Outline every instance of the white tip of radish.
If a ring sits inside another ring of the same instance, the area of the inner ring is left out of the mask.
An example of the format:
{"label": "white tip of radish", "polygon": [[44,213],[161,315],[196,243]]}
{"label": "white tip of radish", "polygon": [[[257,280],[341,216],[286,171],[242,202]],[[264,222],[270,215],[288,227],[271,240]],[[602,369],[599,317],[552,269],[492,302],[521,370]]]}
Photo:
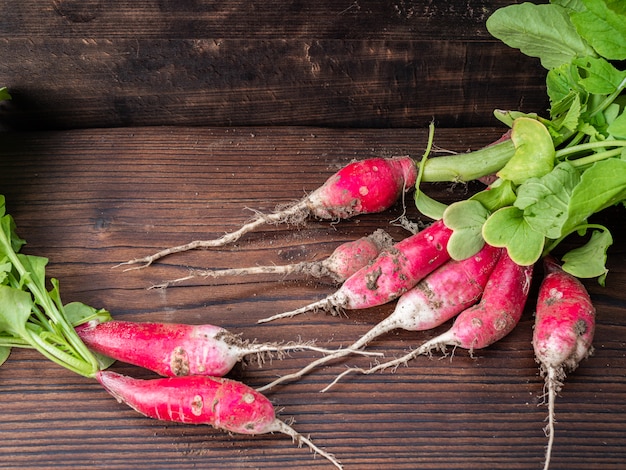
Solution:
{"label": "white tip of radish", "polygon": [[304,444],[308,446],[312,451],[322,456],[328,460],[337,468],[341,470],[343,469],[342,464],[331,454],[319,448],[308,438],[302,435],[286,423],[276,418],[273,428],[269,430],[270,432],[274,431],[282,433],[292,437],[293,440],[300,446]]}

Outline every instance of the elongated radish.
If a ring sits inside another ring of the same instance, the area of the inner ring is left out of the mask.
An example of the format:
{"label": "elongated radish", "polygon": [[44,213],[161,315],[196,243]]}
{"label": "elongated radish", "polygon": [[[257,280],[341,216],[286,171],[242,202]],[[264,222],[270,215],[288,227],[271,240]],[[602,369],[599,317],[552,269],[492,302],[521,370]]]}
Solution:
{"label": "elongated radish", "polygon": [[578,279],[562,270],[556,261],[550,257],[545,257],[544,262],[545,275],[539,289],[533,336],[533,345],[535,356],[540,365],[541,374],[545,377],[545,385],[547,390],[549,411],[546,433],[549,440],[546,452],[545,469],[549,468],[552,447],[554,440],[554,431],[555,399],[562,386],[566,373],[575,370],[581,361],[591,353],[595,324],[595,310],[588,293],[583,284]]}
{"label": "elongated radish", "polygon": [[428,354],[435,349],[442,349],[447,346],[460,347],[471,351],[487,347],[501,339],[513,330],[521,318],[527,299],[532,277],[533,266],[520,266],[513,262],[505,250],[501,254],[492,272],[486,285],[480,302],[461,312],[456,318],[451,328],[447,331],[423,343],[420,347],[401,357],[372,367],[366,370],[359,368],[349,368],[341,374],[328,386],[323,390],[327,390],[344,376],[352,372],[358,371],[367,374],[391,367],[396,367],[420,355]]}
{"label": "elongated radish", "polygon": [[155,288],[162,288],[199,277],[214,278],[229,276],[251,275],[256,274],[278,274],[283,275],[302,274],[318,278],[327,277],[338,283],[344,282],[351,275],[374,260],[382,250],[391,246],[393,240],[384,230],[380,229],[370,235],[359,239],[341,244],[333,251],[329,257],[320,261],[303,262],[286,265],[275,265],[215,270],[193,270],[190,275],[153,286]]}
{"label": "elongated radish", "polygon": [[274,407],[266,397],[243,383],[223,378],[193,376],[150,379],[146,380],[129,377],[110,371],[99,371],[96,377],[106,390],[119,401],[126,404],[138,412],[151,418],[188,424],[207,424],[219,429],[234,433],[252,435],[279,432],[290,436],[299,444],[305,444],[341,469],[341,464],[329,453],[320,449],[307,438],[301,435],[290,426],[276,417]]}
{"label": "elongated radish", "polygon": [[450,260],[427,276],[414,287],[399,298],[394,312],[371,329],[348,348],[316,360],[294,373],[283,376],[256,390],[263,391],[279,384],[302,376],[314,368],[333,360],[350,354],[351,350],[358,350],[380,336],[395,329],[402,329],[410,331],[429,330],[444,323],[465,309],[478,302],[490,275],[499,257],[501,250],[486,244],[477,255],[458,261]]}
{"label": "elongated radish", "polygon": [[399,297],[412,288],[422,279],[450,259],[446,247],[452,231],[446,227],[441,219],[420,232],[404,239],[381,253],[373,262],[358,271],[348,278],[336,292],[323,299],[292,311],[279,314],[260,320],[259,323],[267,322],[296,315],[317,309],[330,310],[349,310],[362,309],[382,305]]}
{"label": "elongated radish", "polygon": [[164,376],[206,375],[213,376],[222,376],[229,372],[235,364],[249,356],[256,357],[260,364],[269,355],[275,353],[280,356],[290,351],[299,350],[313,350],[327,354],[337,352],[314,346],[311,342],[292,342],[283,344],[255,343],[243,340],[238,336],[220,327],[212,325],[194,325],[167,323],[135,322],[115,320],[101,323],[91,322],[76,327],[76,331],[85,344],[92,350],[108,357],[145,368]]}
{"label": "elongated radish", "polygon": [[198,240],[182,245],[165,249],[149,256],[134,259],[120,264],[125,265],[140,264],[145,267],[164,256],[197,248],[220,247],[236,241],[242,236],[265,224],[301,223],[309,216],[325,219],[345,219],[361,214],[381,212],[391,207],[398,199],[402,193],[413,188],[417,177],[417,171],[414,161],[408,156],[389,158],[373,158],[348,164],[333,175],[320,187],[298,202],[270,214],[259,213],[250,221],[237,230],[226,234],[219,238],[211,240]]}

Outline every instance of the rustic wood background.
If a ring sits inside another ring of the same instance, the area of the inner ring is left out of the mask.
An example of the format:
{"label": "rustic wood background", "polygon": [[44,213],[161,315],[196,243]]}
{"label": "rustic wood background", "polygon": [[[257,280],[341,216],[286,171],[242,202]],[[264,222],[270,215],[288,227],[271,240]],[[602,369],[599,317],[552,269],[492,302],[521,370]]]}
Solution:
{"label": "rustic wood background", "polygon": [[[50,258],[49,275],[60,279],[62,298],[108,309],[119,319],[217,324],[257,341],[314,340],[327,347],[347,346],[390,312],[392,305],[350,313],[347,318],[315,313],[258,326],[256,320],[306,304],[334,291],[326,281],[264,276],[189,283],[164,290],[145,290],[157,282],[185,275],[188,267],[230,267],[298,261],[326,257],[339,242],[357,238],[384,226],[397,240],[409,233],[389,223],[403,212],[401,204],[386,212],[335,224],[313,221],[296,231],[285,227],[265,227],[232,246],[217,250],[199,250],[169,257],[145,270],[126,272],[112,268],[119,262],[195,239],[213,238],[247,220],[251,213],[245,207],[266,210],[291,201],[321,184],[329,174],[352,159],[379,155],[420,154],[425,146],[426,130],[341,130],[275,127],[267,128],[126,128],[9,134],[2,137],[3,158],[0,165],[0,184],[22,235],[29,242],[24,251]],[[540,469],[546,440],[542,430],[547,411],[541,404],[543,387],[530,345],[533,303],[532,296],[520,325],[509,337],[471,357],[464,351],[456,351],[453,360],[420,358],[392,373],[348,377],[325,395],[318,392],[348,365],[368,366],[370,359],[351,358],[333,363],[267,393],[285,419],[296,418],[295,427],[341,459],[347,470],[406,469]],[[79,377],[28,351],[15,351],[0,370],[0,468],[184,469],[197,468],[280,469],[331,468],[326,461],[294,446],[288,436],[231,436],[204,426],[185,426],[148,420],[112,399],[95,381]],[[609,212],[601,218],[615,233],[606,288],[587,282],[599,315],[594,355],[569,377],[557,403],[557,431],[552,470],[622,469],[626,461],[624,392],[626,372],[626,243],[622,212]],[[319,354],[298,353],[262,366],[236,367],[231,376],[254,386],[265,385],[276,376],[299,369]],[[482,146],[499,136],[500,129],[441,130],[436,143],[457,152]],[[369,349],[397,357],[435,334],[395,331],[372,343]],[[428,184],[428,194],[448,202],[463,197],[473,187]],[[114,370],[138,377],[151,376],[137,368],[116,363]],[[418,221],[416,211],[407,203],[407,216]]]}
{"label": "rustic wood background", "polygon": [[[0,0],[0,86],[8,86],[14,99],[0,106],[0,189],[27,245],[24,251],[50,258],[49,275],[60,280],[63,299],[109,309],[118,319],[216,323],[259,342],[315,338],[326,347],[346,346],[387,315],[392,306],[370,309],[342,318],[317,313],[258,327],[255,320],[317,300],[334,289],[328,282],[266,276],[222,280],[207,286],[197,282],[162,290],[146,290],[149,285],[186,274],[188,267],[223,267],[290,262],[325,257],[338,244],[384,227],[398,240],[408,232],[391,222],[403,213],[418,220],[410,198],[387,212],[335,224],[313,221],[300,228],[266,227],[226,249],[196,251],[169,257],[146,270],[123,273],[115,264],[171,245],[217,236],[250,218],[250,209],[269,211],[312,190],[342,165],[354,159],[407,154],[419,158],[426,144],[426,124],[436,121],[435,145],[458,153],[486,145],[504,132],[491,114],[497,108],[540,112],[546,109],[544,71],[537,62],[491,39],[483,25],[490,13],[513,0],[278,1],[132,0]],[[368,365],[368,359],[353,358],[332,364],[267,394],[285,419],[295,418],[294,427],[340,458],[348,469],[541,469],[546,441],[542,428],[547,411],[542,405],[542,384],[530,345],[533,303],[531,299],[519,327],[503,341],[471,357],[457,350],[452,361],[420,358],[393,373],[349,377],[326,395],[317,392],[348,364]],[[179,469],[199,468],[274,469],[329,468],[328,462],[294,446],[287,436],[232,436],[204,426],[186,426],[149,420],[113,400],[95,381],[72,375],[29,350],[16,350],[0,370],[0,468]],[[626,268],[624,208],[598,216],[615,233],[606,288],[586,281],[599,313],[594,355],[570,375],[558,401],[553,470],[626,469]],[[307,364],[317,354],[299,353],[263,366],[237,366],[230,376],[257,387]],[[434,333],[392,332],[369,346],[391,357],[402,354]],[[427,192],[444,201],[458,200],[477,189],[477,185],[432,184]],[[137,368],[116,363],[115,370],[135,376],[148,376]]]}
{"label": "rustic wood background", "polygon": [[333,0],[305,1],[229,0],[221,1],[183,0],[50,0],[0,0],[0,83],[11,88],[14,98],[8,123],[12,128],[37,129],[155,125],[208,125],[212,126],[291,125],[334,127],[423,127],[434,118],[440,126],[453,127],[495,125],[492,112],[495,108],[543,111],[547,106],[543,89],[545,75],[538,63],[492,39],[483,25],[492,11],[512,2],[508,0],[427,1],[423,0]]}

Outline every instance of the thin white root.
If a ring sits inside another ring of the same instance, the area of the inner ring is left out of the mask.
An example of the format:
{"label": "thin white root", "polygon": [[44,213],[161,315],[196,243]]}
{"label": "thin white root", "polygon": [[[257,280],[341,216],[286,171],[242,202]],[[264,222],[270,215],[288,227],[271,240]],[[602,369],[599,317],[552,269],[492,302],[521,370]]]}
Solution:
{"label": "thin white root", "polygon": [[258,320],[257,323],[265,323],[280,319],[293,317],[294,316],[311,311],[315,311],[321,309],[325,311],[331,311],[335,306],[335,302],[332,301],[333,297],[331,296],[316,302],[314,302],[303,307],[290,311],[279,314],[274,315],[263,319]]}
{"label": "thin white root", "polygon": [[443,335],[441,335],[426,342],[416,349],[398,358],[382,363],[377,364],[368,369],[364,369],[356,367],[347,369],[336,377],[331,383],[321,390],[321,392],[326,392],[337,383],[345,376],[353,372],[360,372],[363,374],[368,375],[392,367],[394,372],[400,365],[406,365],[409,361],[418,356],[423,355],[430,354],[433,349],[440,349],[445,346],[446,342],[442,341]]}
{"label": "thin white root", "polygon": [[371,369],[368,370],[356,367],[352,367],[347,369],[336,377],[333,381],[319,392],[323,393],[327,391],[340,381],[343,377],[353,372],[360,372],[363,374],[370,374]]}
{"label": "thin white root", "polygon": [[546,447],[544,470],[548,470],[550,465],[552,448],[553,448],[555,430],[555,401],[558,390],[562,387],[562,382],[561,380],[563,372],[553,367],[546,367],[546,381],[548,401],[548,423],[544,430],[545,433],[548,438],[548,443]]}
{"label": "thin white root", "polygon": [[[235,346],[238,348],[241,358],[247,358],[246,363],[256,362],[260,367],[268,361],[272,361],[275,355],[279,359],[283,358],[291,352],[303,351],[305,350],[319,352],[325,355],[321,360],[337,354],[338,350],[334,349],[329,349],[315,346],[313,341],[304,342],[270,343],[258,343],[246,341],[241,341]],[[382,353],[361,351],[362,350],[347,349],[340,352],[347,351],[346,354],[353,354],[365,356],[382,356]],[[256,361],[250,358],[250,356],[256,356]]]}
{"label": "thin white root", "polygon": [[305,271],[307,265],[313,264],[305,262],[289,265],[261,266],[242,268],[232,268],[212,270],[207,270],[191,269],[189,275],[179,278],[162,282],[162,283],[151,286],[149,289],[162,288],[166,288],[182,282],[198,278],[217,278],[231,276],[241,276],[263,274],[277,274],[285,276]]}
{"label": "thin white root", "polygon": [[307,445],[313,452],[318,454],[330,461],[336,468],[341,470],[344,468],[339,461],[331,454],[319,448],[308,438],[302,435],[286,423],[278,419],[274,421],[275,426],[274,430],[290,436],[300,447],[303,444]]}
{"label": "thin white root", "polygon": [[199,248],[204,248],[221,247],[234,242],[246,234],[265,224],[276,224],[297,219],[301,220],[310,213],[309,206],[309,200],[306,198],[301,201],[287,207],[280,211],[269,214],[256,213],[256,216],[248,223],[244,225],[237,230],[226,234],[219,238],[211,240],[197,240],[186,244],[168,248],[148,256],[133,259],[118,264],[113,267],[115,268],[126,265],[142,264],[139,266],[125,269],[125,271],[140,269],[147,267],[157,260],[169,255]]}
{"label": "thin white root", "polygon": [[332,360],[337,359],[352,354],[367,356],[383,356],[382,353],[362,351],[362,350],[349,347],[350,348],[336,350],[331,354],[313,361],[303,368],[293,373],[279,377],[274,381],[256,389],[258,392],[263,392],[274,387],[283,382],[296,379],[304,375],[311,370]]}
{"label": "thin white root", "polygon": [[[359,339],[346,348],[338,350],[334,353],[318,359],[310,363],[301,369],[293,373],[285,375],[256,390],[263,391],[273,387],[283,382],[296,379],[304,375],[315,368],[333,360],[347,356],[349,354],[356,354],[369,355],[361,349],[373,340],[381,335],[398,327],[398,323],[391,316],[387,318],[371,329]],[[384,355],[379,353],[371,353],[371,355]]]}
{"label": "thin white root", "polygon": [[[249,343],[245,345],[246,355],[251,354],[257,354],[260,358],[269,355],[271,358],[271,353],[277,353],[279,359],[283,357],[288,352],[305,350],[318,352],[327,355],[317,360],[326,359],[340,352],[344,355],[353,354],[365,356],[383,356],[383,353],[365,351],[347,348],[345,349],[329,349],[315,346],[312,342],[289,342],[284,344],[274,343]],[[259,363],[263,363],[265,360],[259,360]]]}

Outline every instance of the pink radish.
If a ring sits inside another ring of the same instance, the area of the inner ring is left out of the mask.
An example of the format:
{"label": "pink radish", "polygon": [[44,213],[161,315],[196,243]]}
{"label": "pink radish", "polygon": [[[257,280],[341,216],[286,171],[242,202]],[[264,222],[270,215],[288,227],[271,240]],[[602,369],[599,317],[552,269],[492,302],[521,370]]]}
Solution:
{"label": "pink radish", "polygon": [[138,322],[112,320],[104,323],[90,322],[74,328],[83,341],[91,350],[116,360],[146,368],[164,376],[204,375],[215,376],[222,376],[229,372],[235,364],[250,355],[256,356],[260,364],[270,353],[284,354],[288,351],[299,350],[311,350],[327,353],[337,352],[315,347],[312,343],[258,344],[242,340],[239,336],[217,326]]}
{"label": "pink radish", "polygon": [[339,245],[328,258],[320,261],[303,262],[289,265],[276,265],[216,270],[193,270],[190,275],[154,286],[156,288],[164,288],[173,284],[200,277],[210,277],[215,278],[219,277],[260,274],[278,274],[282,275],[303,274],[318,278],[327,277],[338,283],[345,281],[348,277],[375,259],[383,249],[390,247],[393,239],[383,230],[379,229],[371,235]]}
{"label": "pink radish", "polygon": [[547,257],[544,261],[545,276],[539,289],[533,337],[533,346],[536,358],[540,365],[541,373],[545,378],[545,385],[547,389],[549,412],[546,433],[549,440],[546,452],[545,469],[549,466],[554,437],[555,398],[562,386],[566,373],[575,370],[581,361],[591,353],[595,326],[595,311],[588,293],[583,285],[578,279],[562,270],[554,259]]}
{"label": "pink radish", "polygon": [[420,280],[450,259],[446,247],[452,232],[441,220],[435,222],[427,228],[395,244],[392,248],[385,250],[370,264],[361,269],[348,278],[336,292],[321,300],[295,310],[276,315],[260,320],[259,323],[267,322],[296,315],[318,309],[331,310],[349,310],[362,309],[382,305],[397,298],[415,286]]}
{"label": "pink radish", "polygon": [[263,391],[287,380],[291,380],[302,376],[312,369],[335,359],[348,355],[351,351],[360,349],[381,335],[396,329],[402,329],[410,331],[418,331],[432,329],[444,323],[465,309],[478,302],[490,275],[500,255],[500,249],[486,245],[476,255],[460,261],[450,260],[427,276],[414,287],[399,298],[393,313],[375,326],[348,348],[314,361],[299,371],[279,378],[269,384],[257,389]]}
{"label": "pink radish", "polygon": [[367,370],[356,368],[348,369],[338,376],[336,380],[323,390],[327,390],[345,375],[355,371],[370,374],[380,370],[406,363],[414,357],[430,353],[434,349],[442,349],[446,346],[461,347],[470,351],[487,347],[500,340],[513,330],[518,323],[523,312],[531,283],[533,266],[520,266],[513,262],[506,251],[502,251],[497,263],[492,272],[486,285],[481,299],[479,303],[461,312],[449,330],[423,344],[418,348],[400,358],[377,365]]}
{"label": "pink radish", "polygon": [[127,261],[120,265],[128,265],[142,263],[142,267],[146,267],[156,260],[168,255],[197,248],[220,247],[234,242],[244,235],[264,224],[300,223],[309,216],[325,219],[342,219],[364,214],[381,212],[391,207],[404,191],[410,190],[416,184],[417,170],[414,161],[408,156],[390,158],[373,158],[348,164],[328,179],[324,184],[302,200],[283,209],[270,214],[258,214],[249,222],[236,231],[228,233],[217,239],[196,241],[175,247],[168,248],[152,255]]}
{"label": "pink radish", "polygon": [[109,371],[99,371],[95,377],[113,397],[140,413],[151,418],[188,424],[207,424],[219,429],[234,433],[252,435],[279,432],[289,435],[299,444],[305,444],[341,469],[341,464],[330,454],[318,448],[307,438],[301,435],[290,426],[276,417],[274,407],[266,397],[243,383],[223,378],[192,376],[141,380]]}

